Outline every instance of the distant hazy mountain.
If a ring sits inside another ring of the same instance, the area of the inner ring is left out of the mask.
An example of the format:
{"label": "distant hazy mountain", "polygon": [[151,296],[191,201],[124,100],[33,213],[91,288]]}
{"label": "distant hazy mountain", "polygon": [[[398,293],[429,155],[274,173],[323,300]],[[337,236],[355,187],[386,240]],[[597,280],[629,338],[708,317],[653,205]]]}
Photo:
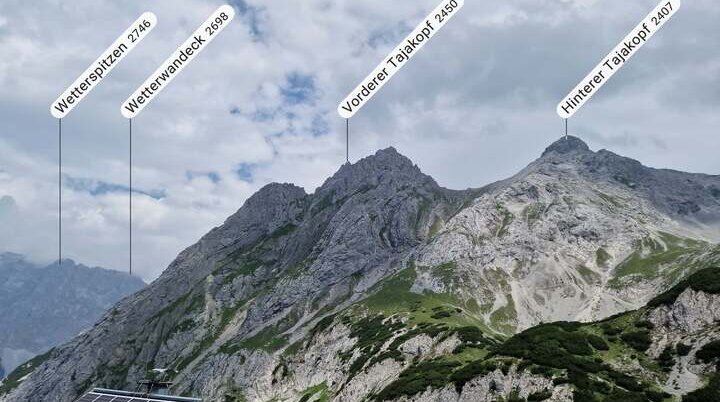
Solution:
{"label": "distant hazy mountain", "polygon": [[64,260],[62,266],[55,263],[45,267],[40,267],[30,263],[18,254],[5,253],[0,255],[0,356],[2,363],[0,370],[4,369],[7,374],[17,366],[30,358],[70,339],[96,322],[108,308],[123,298],[143,288],[145,284],[141,280],[119,272],[79,265],[70,260]]}
{"label": "distant hazy mountain", "polygon": [[318,401],[356,402],[393,400],[405,402],[590,401],[719,401],[720,376],[713,375],[720,353],[720,270],[720,208],[720,177],[655,169],[605,150],[594,152],[578,138],[571,137],[552,143],[542,155],[511,178],[478,189],[454,191],[443,188],[395,149],[385,149],[356,163],[344,165],[312,195],[291,184],[270,184],[248,199],[239,211],[182,253],[152,285],[116,305],[90,330],[12,373],[0,392],[0,401],[17,402],[39,399],[48,402],[71,402],[91,385],[132,389],[150,366],[176,370],[174,393],[227,402]]}

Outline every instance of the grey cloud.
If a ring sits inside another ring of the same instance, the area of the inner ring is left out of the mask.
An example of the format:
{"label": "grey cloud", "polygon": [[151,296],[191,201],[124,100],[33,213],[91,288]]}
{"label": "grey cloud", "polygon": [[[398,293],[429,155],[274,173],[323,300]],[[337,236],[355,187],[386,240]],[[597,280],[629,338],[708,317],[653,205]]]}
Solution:
{"label": "grey cloud", "polygon": [[[311,191],[344,162],[344,121],[334,112],[337,104],[437,2],[436,0],[401,2],[370,0],[361,2],[233,0],[239,18],[135,121],[135,181],[139,189],[163,189],[164,198],[138,197],[136,263],[145,280],[155,278],[178,252],[225,219],[255,190],[270,181],[295,182]],[[443,185],[455,188],[476,187],[512,174],[534,158],[563,130],[554,106],[658,1],[652,0],[559,1],[513,0],[496,3],[472,1],[351,121],[351,159],[356,159],[393,144]],[[12,214],[27,227],[1,239],[0,249],[10,248],[40,259],[54,256],[57,142],[57,122],[49,117],[48,105],[138,14],[151,8],[162,23],[64,122],[65,175],[105,184],[118,190],[97,198],[83,188],[66,188],[67,254],[84,263],[124,269],[127,251],[126,234],[127,210],[123,191],[128,175],[128,125],[119,113],[119,105],[219,2],[161,0],[148,3],[81,0],[71,2],[6,0],[0,3],[0,48],[4,56],[0,62],[0,153],[5,173],[0,178],[0,192],[23,204]],[[571,122],[571,132],[583,136],[596,148],[606,147],[654,166],[719,174],[717,123],[719,56],[718,52],[720,4],[712,0],[697,0],[685,3],[681,11]]]}

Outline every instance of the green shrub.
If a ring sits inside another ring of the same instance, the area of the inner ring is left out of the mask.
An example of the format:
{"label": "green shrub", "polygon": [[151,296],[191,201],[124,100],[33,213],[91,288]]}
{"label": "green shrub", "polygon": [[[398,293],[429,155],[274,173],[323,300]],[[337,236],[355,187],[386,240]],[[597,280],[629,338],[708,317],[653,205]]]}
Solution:
{"label": "green shrub", "polygon": [[604,323],[600,326],[604,334],[608,336],[614,336],[618,335],[622,332],[619,328],[615,327],[608,323]]}
{"label": "green shrub", "polygon": [[543,366],[533,366],[530,370],[532,374],[541,375],[545,377],[552,377],[553,371],[551,368]]}
{"label": "green shrub", "polygon": [[607,396],[606,401],[629,402],[647,402],[648,399],[646,398],[645,394],[638,392],[630,392],[617,388],[616,388]]}
{"label": "green shrub", "polygon": [[504,402],[526,402],[526,399],[519,396],[519,392],[517,390],[513,390]]}
{"label": "green shrub", "polygon": [[334,315],[330,315],[323,318],[319,321],[317,323],[310,332],[310,337],[312,338],[316,336],[318,334],[323,332],[328,328],[331,326],[334,321],[335,316]]}
{"label": "green shrub", "polygon": [[351,333],[350,337],[357,339],[355,348],[360,350],[360,355],[351,363],[348,374],[348,378],[353,378],[365,365],[372,357],[379,353],[383,345],[394,336],[395,332],[403,327],[402,323],[390,320],[386,321],[386,318],[382,314],[374,316],[366,317],[354,323],[348,323],[351,329]]}
{"label": "green shrub", "polygon": [[645,320],[643,320],[636,322],[635,325],[638,328],[646,329],[650,330],[654,329],[654,325],[649,321]]}
{"label": "green shrub", "polygon": [[55,350],[54,348],[41,355],[35,357],[23,364],[19,366],[4,379],[0,384],[0,395],[5,395],[21,384],[24,378],[35,370],[40,365],[51,357]]}
{"label": "green shrub", "polygon": [[576,402],[597,402],[597,400],[592,392],[588,390],[584,389],[575,389],[573,392],[573,401]]}
{"label": "green shrub", "polygon": [[472,379],[495,371],[497,367],[494,362],[478,360],[470,363],[455,371],[449,378],[450,382],[454,383],[458,393],[462,392],[464,385]]}
{"label": "green shrub", "polygon": [[587,339],[591,346],[595,349],[599,351],[608,351],[609,347],[605,340],[600,337],[596,335],[587,335]]}
{"label": "green shrub", "polygon": [[666,399],[668,399],[672,397],[673,396],[665,392],[661,392],[650,390],[644,392],[648,400],[652,402],[662,402]]}
{"label": "green shrub", "polygon": [[539,391],[531,394],[527,397],[527,402],[539,402],[544,401],[552,397],[553,393],[551,390],[547,390],[543,391]]}
{"label": "green shrub", "polygon": [[568,378],[560,377],[556,377],[558,378],[554,378],[553,381],[552,380],[554,386],[557,386],[570,383],[570,381]]}
{"label": "green shrub", "polygon": [[462,327],[455,330],[455,332],[460,340],[463,342],[472,343],[477,343],[484,342],[485,338],[482,332],[478,327],[470,326],[465,326],[467,327]]}
{"label": "green shrub", "polygon": [[716,375],[711,378],[707,386],[683,396],[682,402],[705,402],[716,401],[720,400],[720,375]]}
{"label": "green shrub", "polygon": [[431,315],[431,318],[440,320],[442,319],[451,317],[453,315],[452,312],[451,312],[447,310],[440,310]]}
{"label": "green shrub", "polygon": [[650,336],[649,332],[645,331],[636,331],[622,334],[620,338],[629,345],[633,348],[640,352],[645,352],[650,346],[652,342]]}
{"label": "green shrub", "polygon": [[709,343],[703,346],[696,354],[697,359],[705,363],[709,363],[720,357],[720,340],[716,340]]}
{"label": "green shrub", "polygon": [[692,350],[692,346],[683,344],[684,343],[678,343],[676,346],[676,352],[678,356],[687,356],[690,352]]}
{"label": "green shrub", "polygon": [[658,357],[658,362],[661,367],[664,371],[669,371],[675,365],[674,349],[672,346],[668,345]]}
{"label": "green shrub", "polygon": [[691,288],[696,291],[700,291],[711,294],[720,294],[720,269],[714,267],[701,270],[690,276],[666,292],[652,299],[648,304],[649,307],[657,307],[663,305],[668,305],[674,303],[678,296],[688,288]]}
{"label": "green shrub", "polygon": [[610,371],[608,374],[615,384],[629,391],[635,392],[639,392],[643,391],[645,387],[641,382],[634,378],[623,373],[615,371]]}
{"label": "green shrub", "polygon": [[424,361],[416,364],[403,371],[397,380],[390,384],[378,394],[374,398],[375,400],[382,401],[398,399],[403,396],[411,396],[423,392],[429,388],[442,388],[448,383],[448,379],[453,369],[459,365],[459,363],[453,362],[429,361]]}

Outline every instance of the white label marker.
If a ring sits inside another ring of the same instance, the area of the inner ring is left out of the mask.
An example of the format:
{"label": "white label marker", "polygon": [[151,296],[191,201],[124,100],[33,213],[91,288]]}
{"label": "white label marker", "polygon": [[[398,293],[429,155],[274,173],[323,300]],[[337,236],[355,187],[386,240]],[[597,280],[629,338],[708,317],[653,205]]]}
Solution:
{"label": "white label marker", "polygon": [[623,67],[626,63],[654,34],[662,28],[679,9],[681,5],[681,0],[662,0],[660,4],[614,49],[577,85],[557,107],[557,112],[560,117],[566,119],[570,118],[618,71]]}
{"label": "white label marker", "polygon": [[68,115],[80,101],[84,99],[120,62],[128,54],[153,30],[157,23],[157,17],[151,12],[146,12],[130,25],[124,33],[119,37],[87,69],[50,107],[50,111],[53,117],[60,119]]}
{"label": "white label marker", "polygon": [[411,33],[383,60],[371,74],[354,89],[340,104],[337,110],[341,117],[348,119],[358,112],[424,45],[464,6],[464,0],[445,0]]}
{"label": "white label marker", "polygon": [[232,21],[235,15],[234,8],[228,5],[224,5],[219,8],[162,64],[158,68],[121,106],[121,112],[123,116],[129,119],[136,117],[190,62]]}

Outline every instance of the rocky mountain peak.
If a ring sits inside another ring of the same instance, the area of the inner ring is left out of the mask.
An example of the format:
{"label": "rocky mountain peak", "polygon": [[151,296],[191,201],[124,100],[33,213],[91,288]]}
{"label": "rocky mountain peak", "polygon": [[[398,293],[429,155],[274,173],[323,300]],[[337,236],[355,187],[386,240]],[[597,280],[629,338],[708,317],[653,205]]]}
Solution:
{"label": "rocky mountain peak", "polygon": [[571,136],[561,138],[552,144],[543,152],[542,156],[544,157],[553,154],[558,154],[562,155],[566,154],[577,153],[591,152],[589,147],[584,141],[577,137]]}
{"label": "rocky mountain peak", "polygon": [[[468,371],[458,366],[458,355],[472,370],[489,368],[474,360],[479,349],[494,350],[500,339],[541,322],[604,318],[621,311],[634,310],[687,274],[720,261],[720,248],[702,239],[704,233],[716,233],[720,212],[720,177],[653,169],[608,151],[594,152],[579,138],[568,136],[549,146],[541,158],[513,177],[476,190],[455,191],[444,189],[392,147],[351,164],[344,165],[311,195],[291,184],[270,184],[248,199],[236,214],[180,254],[160,278],[143,291],[116,306],[97,326],[44,357],[46,361],[14,376],[26,380],[0,390],[0,402],[30,401],[34,395],[59,395],[52,401],[71,402],[92,384],[131,389],[150,366],[175,368],[175,393],[200,396],[208,400],[368,400],[407,369],[415,373],[440,367],[446,377]],[[451,396],[399,400],[495,400],[477,395],[471,385],[458,397],[452,380],[446,390]],[[427,356],[452,359],[452,364],[438,366]],[[482,384],[481,389],[499,388],[498,378]],[[570,385],[563,384],[567,397],[556,400],[571,400]]]}
{"label": "rocky mountain peak", "polygon": [[360,191],[381,186],[400,187],[429,185],[433,187],[438,187],[434,180],[425,174],[408,158],[400,153],[394,148],[390,147],[376,152],[375,154],[362,159],[355,163],[349,163],[344,165],[318,189],[317,194],[322,194],[328,192],[333,192],[337,195],[348,195]]}
{"label": "rocky mountain peak", "polygon": [[344,164],[335,176],[356,176],[360,174],[365,174],[386,171],[398,175],[419,175],[423,176],[418,167],[408,158],[400,153],[393,147],[389,147],[378,151],[374,154],[360,160],[353,164]]}
{"label": "rocky mountain peak", "polygon": [[268,208],[268,203],[275,204],[285,204],[304,197],[306,196],[304,189],[296,185],[285,183],[272,183],[263,187],[256,193],[247,200],[246,205],[248,208],[252,208],[256,207],[266,209]]}
{"label": "rocky mountain peak", "polygon": [[51,348],[67,341],[99,320],[107,309],[123,298],[143,288],[145,284],[138,278],[129,276],[125,273],[98,268],[91,268],[64,258],[60,269],[56,261],[46,266],[34,264],[22,255],[11,253],[0,254],[0,359],[6,372],[11,371],[28,359]]}
{"label": "rocky mountain peak", "polygon": [[15,263],[15,264],[20,263],[25,263],[25,257],[19,254],[14,253],[10,252],[2,252],[4,253],[0,253],[0,265],[10,264]]}
{"label": "rocky mountain peak", "polygon": [[308,197],[304,189],[296,185],[284,183],[272,183],[265,186],[246,200],[245,204],[220,227],[205,236],[203,240],[206,246],[213,247],[223,247],[238,241],[242,243],[246,241],[251,242],[262,236],[277,229],[282,226],[295,221],[302,210],[302,200]]}

